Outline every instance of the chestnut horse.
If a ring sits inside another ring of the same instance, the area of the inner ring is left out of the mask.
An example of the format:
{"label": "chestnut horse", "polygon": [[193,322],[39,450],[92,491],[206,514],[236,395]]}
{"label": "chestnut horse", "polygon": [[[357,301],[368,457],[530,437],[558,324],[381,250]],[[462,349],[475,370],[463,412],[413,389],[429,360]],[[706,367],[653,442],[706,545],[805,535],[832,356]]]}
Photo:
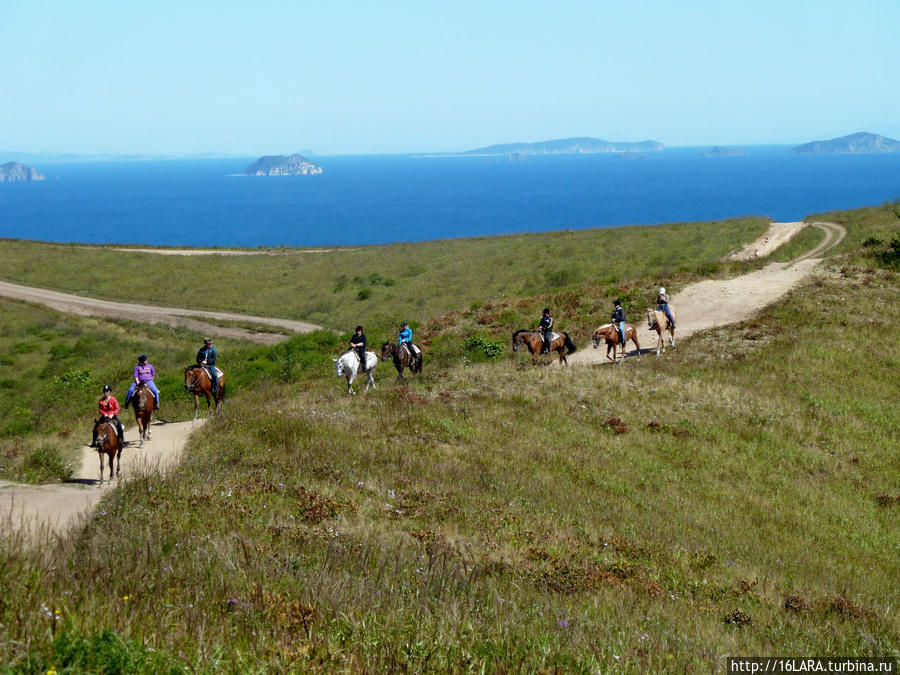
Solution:
{"label": "chestnut horse", "polygon": [[417,374],[421,373],[423,361],[423,355],[421,349],[410,365],[410,355],[407,348],[400,348],[397,344],[389,342],[384,342],[382,346],[381,359],[383,362],[393,357],[393,362],[398,372],[398,379],[403,380],[402,373],[404,369],[408,367],[412,373]]}
{"label": "chestnut horse", "polygon": [[[656,310],[648,308],[647,312],[649,329],[657,331],[658,337],[658,341],[656,353],[659,355],[660,351],[665,352],[664,334],[667,329],[670,334],[670,345],[675,348],[674,333],[674,326],[662,310]],[[677,322],[677,316],[674,308],[669,303],[669,309],[673,317]]]}
{"label": "chestnut horse", "polygon": [[108,459],[107,463],[109,470],[109,482],[113,477],[113,460],[116,460],[115,474],[117,478],[120,473],[120,462],[122,447],[117,431],[115,422],[102,417],[94,422],[94,435],[97,439],[96,443],[100,464],[100,486],[103,486],[104,472],[104,454]]}
{"label": "chestnut horse", "polygon": [[[535,364],[535,356],[540,353],[543,347],[543,340],[539,331],[521,329],[512,334],[512,350],[517,353],[519,346],[524,344],[530,351],[532,358],[532,364]],[[577,349],[576,345],[572,341],[567,333],[561,332],[550,342],[550,352],[557,352],[559,357],[559,364],[567,364],[566,355],[574,353]]]}
{"label": "chestnut horse", "polygon": [[[606,340],[607,350],[607,358],[615,363],[621,363],[617,359],[616,348],[620,341],[620,334],[618,328],[609,322],[597,328],[593,335],[592,341],[594,349],[598,348],[602,340]],[[625,336],[626,344],[629,339],[634,343],[638,359],[640,359],[640,346],[637,337],[636,327],[630,323],[626,323],[625,328]],[[625,358],[625,344],[622,344],[622,362]],[[611,349],[613,353],[612,359],[609,355]]]}
{"label": "chestnut horse", "polygon": [[151,390],[147,387],[145,383],[140,383],[136,387],[131,399],[129,403],[129,407],[133,407],[139,435],[139,448],[144,446],[144,440],[150,440],[151,434],[150,425],[152,421],[152,415],[156,408],[155,399]]}
{"label": "chestnut horse", "polygon": [[[204,395],[206,399],[208,413],[211,407],[212,383],[208,369],[196,364],[185,368],[184,386],[189,393],[193,394],[195,403],[195,411],[194,420],[198,418],[200,396]],[[225,375],[217,367],[219,389],[214,399],[216,412],[218,411],[220,404],[224,405],[226,388],[225,383]]]}

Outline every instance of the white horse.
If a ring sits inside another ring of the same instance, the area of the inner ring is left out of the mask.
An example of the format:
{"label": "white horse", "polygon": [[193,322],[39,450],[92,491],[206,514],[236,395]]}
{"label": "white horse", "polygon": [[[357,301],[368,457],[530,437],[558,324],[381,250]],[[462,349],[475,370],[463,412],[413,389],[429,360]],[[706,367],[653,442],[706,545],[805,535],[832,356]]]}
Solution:
{"label": "white horse", "polygon": [[[336,362],[337,376],[346,378],[348,385],[348,393],[353,394],[357,393],[352,389],[352,384],[358,373],[360,363],[358,355],[354,349],[345,353],[339,359],[332,359]],[[378,362],[378,358],[374,352],[366,352],[365,372],[368,376],[368,381],[364,391],[368,391],[369,387],[375,388],[374,373]]]}

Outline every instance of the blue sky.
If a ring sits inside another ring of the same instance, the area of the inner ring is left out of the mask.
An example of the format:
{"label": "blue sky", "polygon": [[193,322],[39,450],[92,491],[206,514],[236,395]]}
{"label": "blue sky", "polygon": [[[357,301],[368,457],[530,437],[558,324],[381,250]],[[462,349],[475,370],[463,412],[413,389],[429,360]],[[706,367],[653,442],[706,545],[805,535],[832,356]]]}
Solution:
{"label": "blue sky", "polygon": [[0,149],[35,152],[186,154],[210,151],[254,155],[312,149],[319,154],[454,151],[496,143],[585,135],[624,141],[655,139],[670,145],[797,143],[867,130],[900,139],[900,52],[896,40],[900,7],[898,0],[663,1],[509,2],[227,2],[27,2],[0,0],[0,36],[5,62],[0,72]]}

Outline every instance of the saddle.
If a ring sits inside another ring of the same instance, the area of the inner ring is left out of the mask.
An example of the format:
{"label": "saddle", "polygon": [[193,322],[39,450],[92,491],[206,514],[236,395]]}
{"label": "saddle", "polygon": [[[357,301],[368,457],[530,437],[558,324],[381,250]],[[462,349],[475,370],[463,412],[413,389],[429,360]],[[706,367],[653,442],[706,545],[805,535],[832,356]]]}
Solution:
{"label": "saddle", "polygon": [[[412,358],[417,358],[421,350],[414,344],[412,344],[412,348],[413,352],[410,356]],[[409,348],[407,343],[402,343],[401,348],[405,350],[409,353]]]}
{"label": "saddle", "polygon": [[[560,334],[554,331],[551,331],[549,335],[549,342],[553,342],[554,341],[560,337]],[[539,331],[537,331],[539,335],[543,338],[543,334]]]}

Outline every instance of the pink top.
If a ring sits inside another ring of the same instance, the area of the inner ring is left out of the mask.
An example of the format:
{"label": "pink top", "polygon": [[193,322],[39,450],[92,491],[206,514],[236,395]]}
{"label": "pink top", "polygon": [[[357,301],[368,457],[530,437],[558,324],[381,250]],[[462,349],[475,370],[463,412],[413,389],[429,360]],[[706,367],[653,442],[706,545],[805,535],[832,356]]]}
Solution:
{"label": "pink top", "polygon": [[135,365],[133,372],[134,378],[140,383],[145,383],[151,381],[155,378],[155,368],[150,364],[149,363],[142,365]]}
{"label": "pink top", "polygon": [[115,397],[111,396],[107,399],[103,398],[99,399],[98,406],[99,414],[103,416],[110,416],[117,415],[120,411],[120,407]]}

